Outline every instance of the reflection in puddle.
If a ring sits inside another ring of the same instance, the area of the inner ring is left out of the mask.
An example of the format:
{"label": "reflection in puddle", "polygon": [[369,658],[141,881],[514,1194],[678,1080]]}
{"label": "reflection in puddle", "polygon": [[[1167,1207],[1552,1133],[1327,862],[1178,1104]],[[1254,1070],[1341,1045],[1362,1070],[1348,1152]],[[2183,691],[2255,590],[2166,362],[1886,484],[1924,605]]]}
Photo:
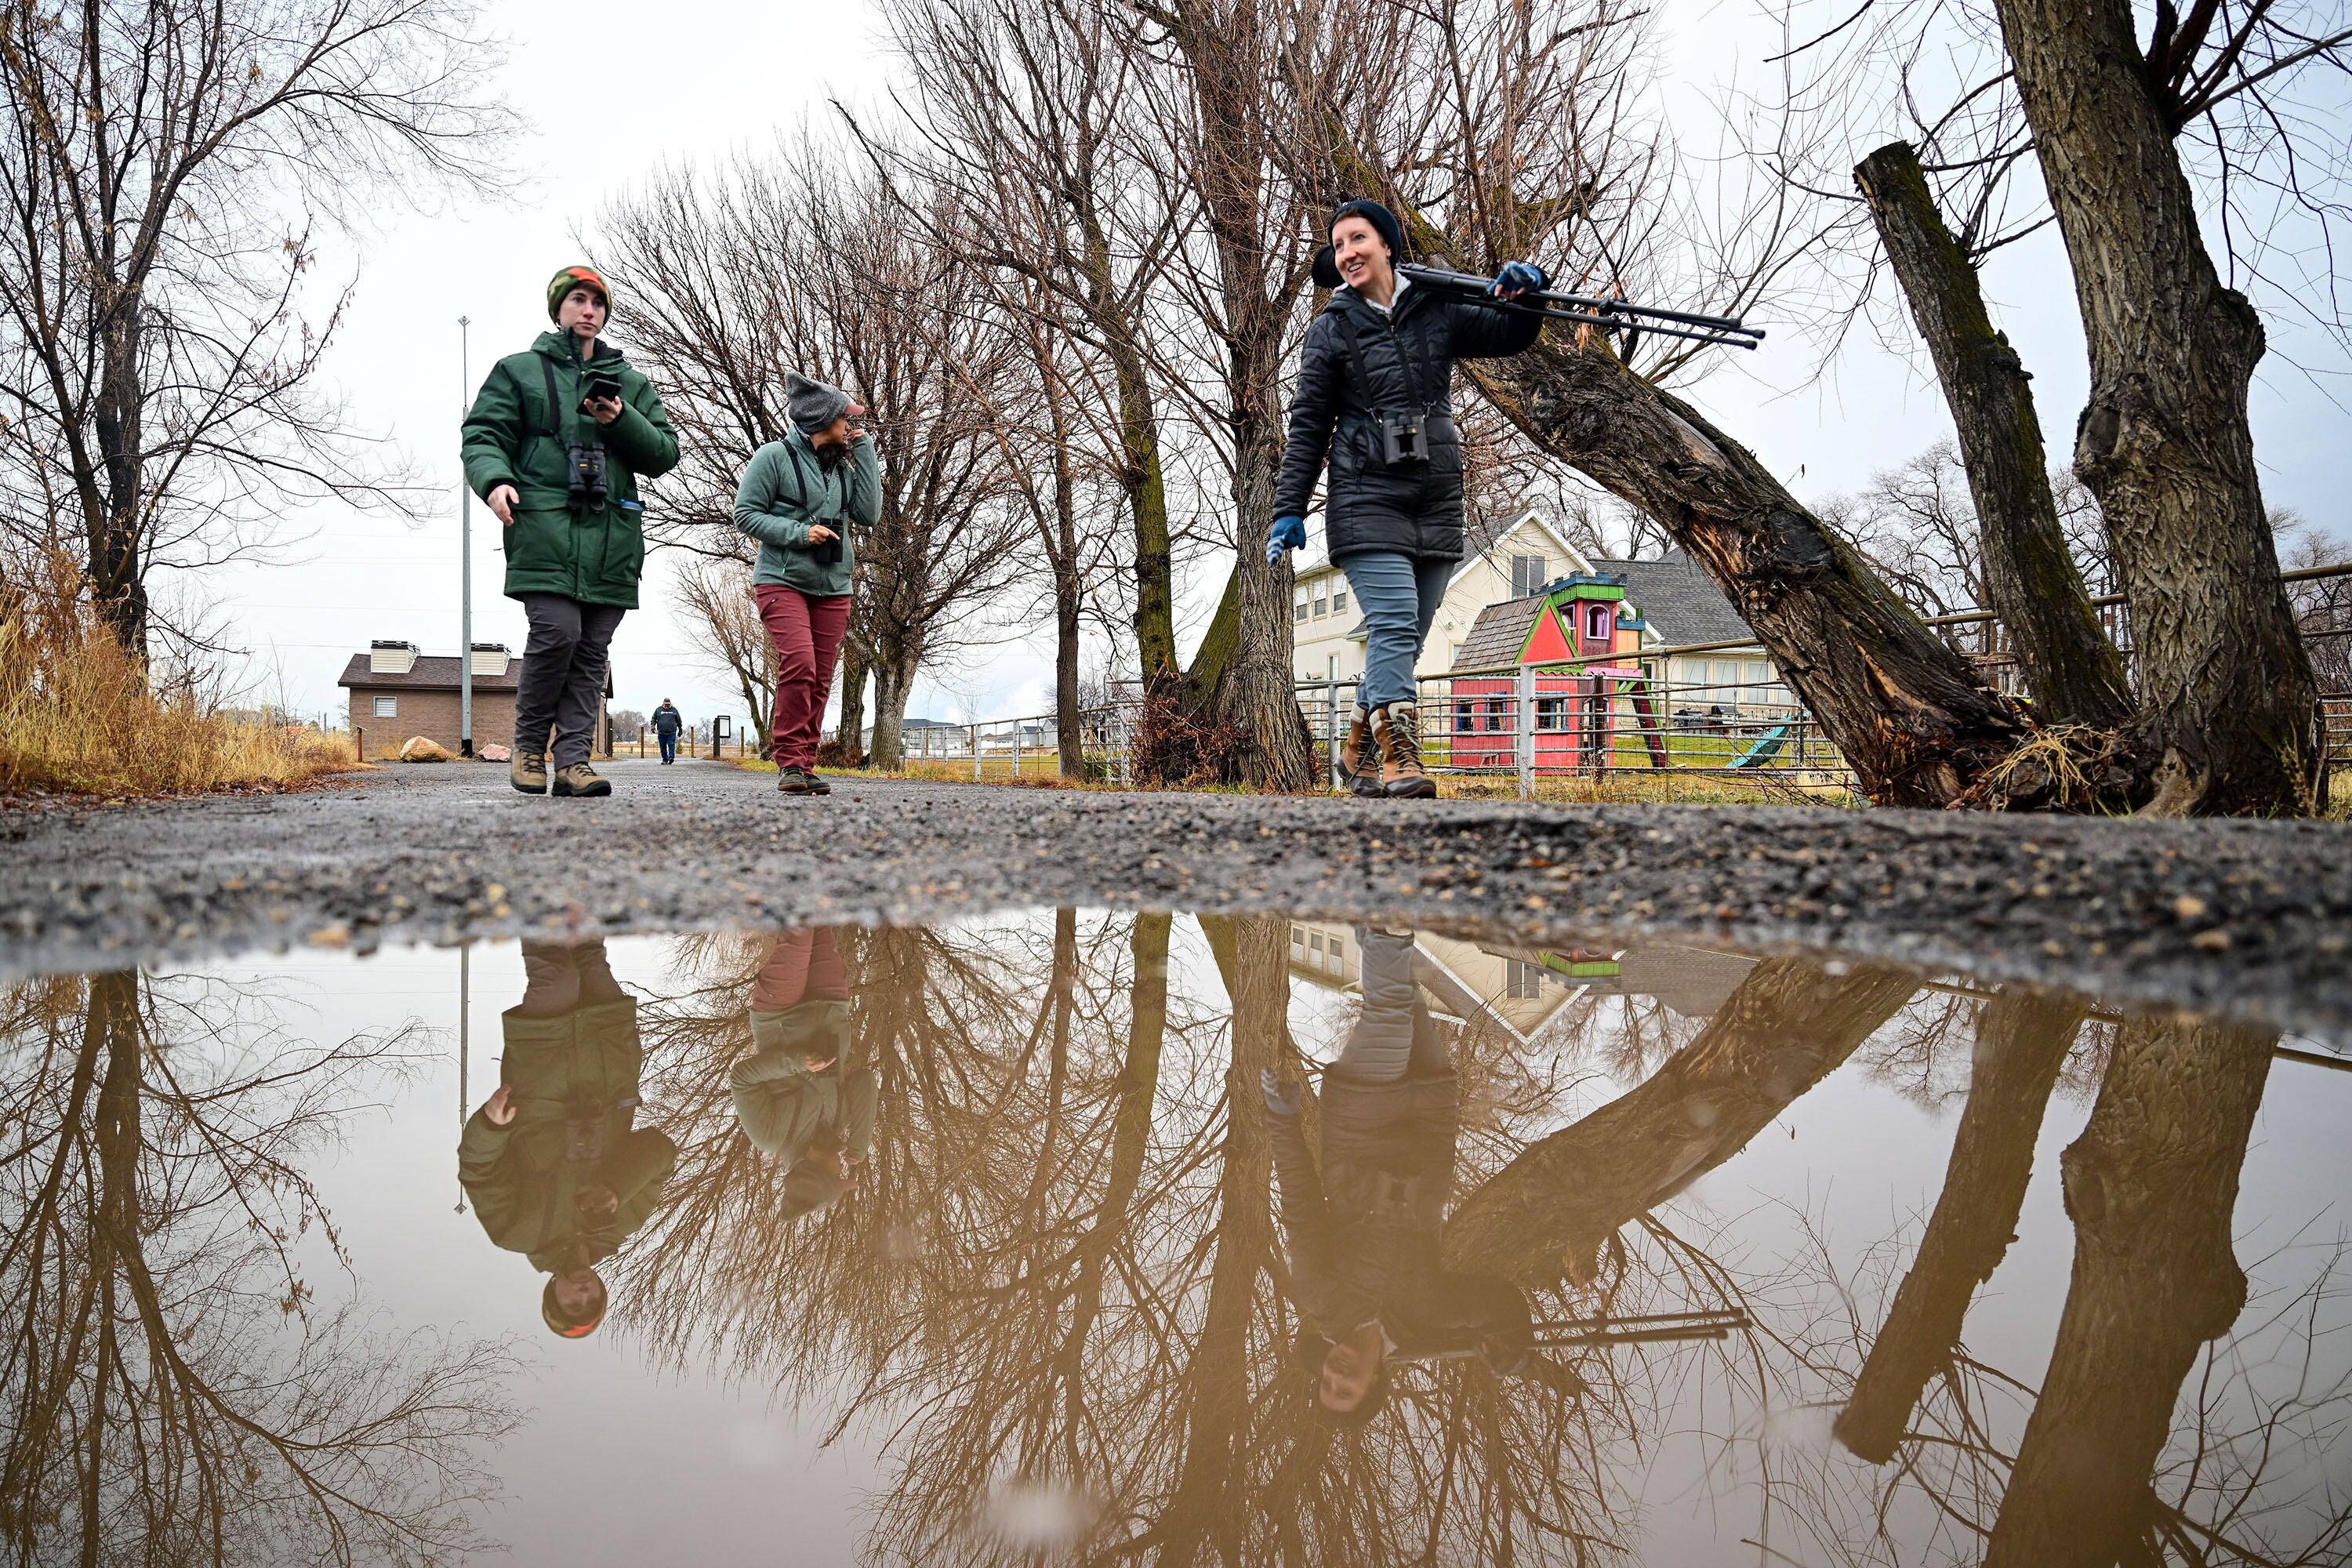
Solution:
{"label": "reflection in puddle", "polygon": [[1635,1562],[2344,1562],[2348,1549],[2345,1303],[2335,1284],[2348,1079],[2242,1028],[1811,958],[1762,958],[1670,944],[1526,951],[1451,935],[1301,921],[1059,911],[965,924],[286,958],[203,973],[48,978],[10,990],[0,1076],[0,1273],[12,1316],[0,1520],[18,1561],[452,1559],[495,1542],[526,1563],[789,1554],[801,1561]]}

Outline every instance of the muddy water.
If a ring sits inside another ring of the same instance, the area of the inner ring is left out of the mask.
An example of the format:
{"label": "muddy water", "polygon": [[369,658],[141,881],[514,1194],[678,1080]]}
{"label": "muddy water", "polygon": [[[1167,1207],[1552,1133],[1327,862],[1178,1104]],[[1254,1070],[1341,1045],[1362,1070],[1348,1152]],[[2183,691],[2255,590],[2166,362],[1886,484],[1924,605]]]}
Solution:
{"label": "muddy water", "polygon": [[1937,976],[1658,943],[1525,951],[1448,933],[1079,910],[942,927],[282,956],[196,971],[54,978],[8,991],[0,1090],[0,1300],[8,1303],[4,1529],[14,1561],[501,1560],[522,1563],[1167,1561],[1798,1563],[2345,1562],[2352,1336],[2340,1274],[2352,1095],[2344,1047]]}

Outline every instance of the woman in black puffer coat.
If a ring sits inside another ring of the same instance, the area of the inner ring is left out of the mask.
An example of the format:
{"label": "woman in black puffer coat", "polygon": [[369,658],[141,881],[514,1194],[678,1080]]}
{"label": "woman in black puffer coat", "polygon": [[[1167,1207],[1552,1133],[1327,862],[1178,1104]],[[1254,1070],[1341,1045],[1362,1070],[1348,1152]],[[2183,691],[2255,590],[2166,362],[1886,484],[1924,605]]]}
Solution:
{"label": "woman in black puffer coat", "polygon": [[[1403,247],[1397,220],[1381,203],[1356,200],[1338,209],[1330,231],[1340,286],[1306,336],[1267,551],[1272,563],[1306,542],[1304,514],[1328,458],[1327,514],[1330,557],[1344,572],[1364,616],[1368,646],[1356,719],[1342,751],[1341,768],[1357,794],[1426,798],[1437,792],[1420,763],[1413,668],[1454,565],[1465,554],[1462,452],[1449,407],[1452,370],[1455,359],[1508,355],[1530,347],[1542,329],[1539,314],[1497,310],[1475,300],[1413,286],[1394,269]],[[1495,292],[1506,300],[1544,284],[1540,270],[1515,261],[1496,276]]]}

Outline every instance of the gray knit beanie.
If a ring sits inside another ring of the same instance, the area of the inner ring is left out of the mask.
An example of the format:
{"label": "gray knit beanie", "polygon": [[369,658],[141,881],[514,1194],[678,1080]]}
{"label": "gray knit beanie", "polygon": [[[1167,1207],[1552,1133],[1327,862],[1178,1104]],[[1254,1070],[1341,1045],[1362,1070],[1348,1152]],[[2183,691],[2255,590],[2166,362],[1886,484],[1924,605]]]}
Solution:
{"label": "gray knit beanie", "polygon": [[793,372],[787,372],[786,389],[789,417],[803,434],[813,435],[830,426],[848,412],[854,401],[847,392]]}

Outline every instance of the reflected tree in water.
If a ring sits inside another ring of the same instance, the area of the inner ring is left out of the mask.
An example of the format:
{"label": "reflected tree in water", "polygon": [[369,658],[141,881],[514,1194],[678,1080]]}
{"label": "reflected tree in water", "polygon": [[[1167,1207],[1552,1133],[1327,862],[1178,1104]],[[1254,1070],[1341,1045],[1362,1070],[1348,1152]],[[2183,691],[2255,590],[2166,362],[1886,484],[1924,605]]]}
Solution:
{"label": "reflected tree in water", "polygon": [[8,1301],[9,1347],[0,1382],[6,1424],[0,1525],[16,1562],[286,1563],[454,1561],[479,1543],[469,1510],[492,1493],[476,1454],[514,1424],[502,1384],[514,1365],[505,1346],[450,1336],[381,1332],[354,1296],[326,1303],[310,1276],[346,1268],[338,1235],[304,1167],[411,1046],[405,1029],[316,1047],[264,1022],[267,1000],[198,980],[155,980],[127,973],[32,981],[0,998],[0,1297]]}

